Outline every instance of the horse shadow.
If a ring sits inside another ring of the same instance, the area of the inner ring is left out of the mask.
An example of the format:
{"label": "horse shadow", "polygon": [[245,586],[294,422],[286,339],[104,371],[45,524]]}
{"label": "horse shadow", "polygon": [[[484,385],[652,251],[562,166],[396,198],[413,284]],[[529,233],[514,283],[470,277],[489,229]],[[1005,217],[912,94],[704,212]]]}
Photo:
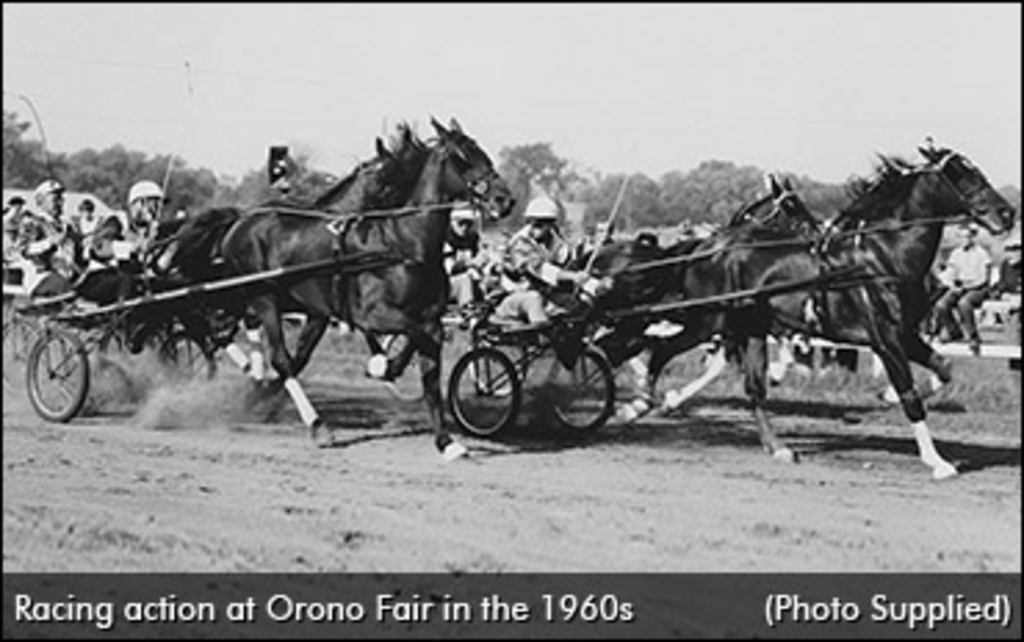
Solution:
{"label": "horse shadow", "polygon": [[[589,433],[577,434],[542,423],[530,424],[489,439],[502,445],[490,455],[501,456],[558,452],[612,445],[638,445],[690,450],[719,447],[760,450],[761,444],[746,398],[730,396],[722,398],[697,400],[687,407],[687,415],[672,414],[645,418],[632,425],[612,423]],[[857,451],[869,451],[916,458],[919,454],[913,435],[897,436],[843,432],[841,428],[835,431],[798,429],[780,430],[780,437],[788,441],[798,455],[830,454]],[[995,467],[1021,467],[1021,450],[1020,446],[1003,446],[936,439],[936,447],[963,472],[973,472]],[[788,400],[770,400],[766,408],[772,415],[839,421],[845,424],[860,424],[864,416],[887,410],[889,406],[879,403],[843,403]],[[700,415],[702,408],[714,408],[718,416]]]}

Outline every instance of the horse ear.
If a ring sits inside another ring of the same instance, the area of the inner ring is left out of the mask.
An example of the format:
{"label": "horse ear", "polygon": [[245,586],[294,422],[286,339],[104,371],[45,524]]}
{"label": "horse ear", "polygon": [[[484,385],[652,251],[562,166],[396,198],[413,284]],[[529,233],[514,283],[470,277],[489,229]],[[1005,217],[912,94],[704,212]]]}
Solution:
{"label": "horse ear", "polygon": [[766,180],[769,189],[773,197],[780,197],[782,190],[778,182],[774,173],[768,173],[766,176]]}
{"label": "horse ear", "polygon": [[789,178],[787,177],[786,177],[783,182],[783,187],[786,191],[791,192],[795,191],[793,186]]}
{"label": "horse ear", "polygon": [[448,130],[442,125],[433,117],[431,117],[431,123],[440,137],[447,137],[449,134]]}
{"label": "horse ear", "polygon": [[376,137],[376,151],[378,156],[382,158],[387,158],[391,156],[390,151],[386,147],[384,143],[380,137]]}
{"label": "horse ear", "polygon": [[450,120],[449,126],[451,130],[459,134],[463,134],[462,128],[458,121],[453,116]]}
{"label": "horse ear", "polygon": [[933,148],[927,147],[918,147],[919,153],[931,163],[937,162],[942,155]]}

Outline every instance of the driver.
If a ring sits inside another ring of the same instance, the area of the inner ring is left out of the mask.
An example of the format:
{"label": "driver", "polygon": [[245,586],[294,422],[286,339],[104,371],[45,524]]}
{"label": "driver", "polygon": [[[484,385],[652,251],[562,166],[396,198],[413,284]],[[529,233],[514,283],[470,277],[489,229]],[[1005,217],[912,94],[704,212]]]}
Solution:
{"label": "driver", "polygon": [[539,325],[549,322],[549,312],[557,310],[557,306],[547,301],[547,294],[553,293],[560,283],[582,285],[591,279],[586,272],[569,270],[565,267],[571,258],[569,246],[558,229],[557,205],[547,196],[540,196],[531,201],[524,212],[525,226],[515,233],[509,241],[504,268],[503,287],[508,293],[494,312],[498,318],[514,321],[526,321],[532,325]]}

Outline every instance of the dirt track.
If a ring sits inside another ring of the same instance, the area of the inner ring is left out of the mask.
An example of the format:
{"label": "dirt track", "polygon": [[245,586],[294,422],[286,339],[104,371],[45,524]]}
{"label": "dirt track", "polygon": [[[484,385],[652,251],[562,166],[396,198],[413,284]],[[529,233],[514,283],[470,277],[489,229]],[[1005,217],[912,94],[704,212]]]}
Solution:
{"label": "dirt track", "polygon": [[680,417],[645,421],[634,427],[610,425],[585,443],[564,439],[536,424],[501,442],[465,438],[473,457],[446,466],[434,452],[421,405],[396,402],[375,385],[352,377],[352,370],[320,363],[309,376],[311,397],[336,430],[337,448],[315,449],[284,397],[252,396],[250,384],[235,375],[194,387],[170,390],[63,425],[42,423],[22,398],[4,393],[4,571],[393,571],[397,572],[644,571],[890,571],[1021,572],[1021,506],[1019,418],[1015,435],[985,434],[976,428],[990,423],[985,415],[932,413],[938,447],[966,470],[954,480],[934,482],[916,457],[913,440],[899,413],[872,404],[822,411],[813,402],[777,407],[777,425],[803,456],[799,466],[774,462],[760,451],[749,415],[734,398],[707,399]]}

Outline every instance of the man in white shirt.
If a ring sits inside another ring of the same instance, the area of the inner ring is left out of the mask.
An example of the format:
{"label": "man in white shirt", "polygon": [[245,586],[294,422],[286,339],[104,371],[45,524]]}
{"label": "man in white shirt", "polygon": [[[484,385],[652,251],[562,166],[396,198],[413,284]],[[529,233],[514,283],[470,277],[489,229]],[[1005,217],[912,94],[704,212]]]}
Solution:
{"label": "man in white shirt", "polygon": [[978,229],[974,224],[963,228],[963,244],[952,251],[947,262],[953,284],[936,304],[936,313],[943,331],[943,339],[953,339],[962,334],[952,314],[954,306],[958,311],[963,332],[967,335],[973,354],[979,354],[981,341],[975,320],[975,309],[980,306],[988,294],[989,272],[992,262],[990,255],[977,241]]}

